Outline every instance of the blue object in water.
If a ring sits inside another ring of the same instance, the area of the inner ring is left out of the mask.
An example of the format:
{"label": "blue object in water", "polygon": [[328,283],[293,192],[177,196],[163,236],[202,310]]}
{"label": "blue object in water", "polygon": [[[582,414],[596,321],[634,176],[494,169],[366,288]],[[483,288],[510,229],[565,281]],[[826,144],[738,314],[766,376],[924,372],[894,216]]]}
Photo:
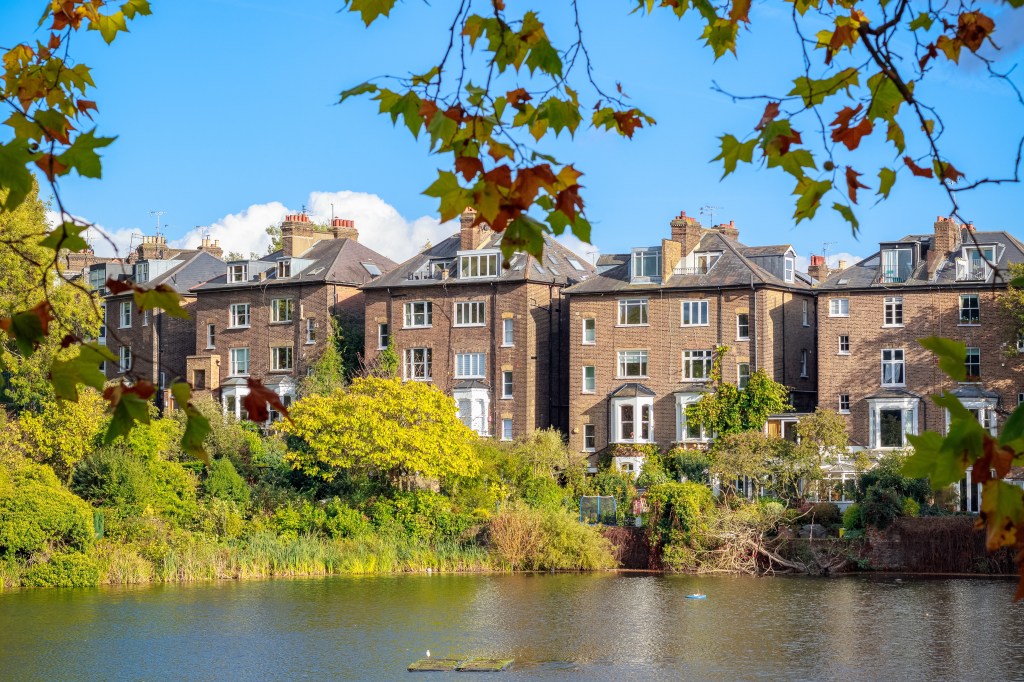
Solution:
{"label": "blue object in water", "polygon": [[695,594],[687,595],[686,599],[706,599],[708,595],[696,593],[698,594]]}

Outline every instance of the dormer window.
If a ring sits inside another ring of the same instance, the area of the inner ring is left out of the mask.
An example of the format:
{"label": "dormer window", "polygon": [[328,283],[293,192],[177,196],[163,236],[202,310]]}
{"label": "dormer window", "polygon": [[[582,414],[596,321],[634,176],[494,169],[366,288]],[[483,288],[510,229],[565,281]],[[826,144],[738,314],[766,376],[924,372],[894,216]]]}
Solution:
{"label": "dormer window", "polygon": [[292,264],[290,260],[282,260],[277,262],[277,278],[279,279],[291,277],[292,269]]}
{"label": "dormer window", "polygon": [[913,251],[909,248],[882,248],[881,253],[880,283],[903,283],[907,281],[913,268]]}
{"label": "dormer window", "polygon": [[471,254],[460,254],[459,263],[459,275],[460,279],[497,277],[500,273],[498,253],[475,253]]}
{"label": "dormer window", "polygon": [[788,253],[784,258],[784,281],[792,283],[794,281],[795,265],[795,257]]}
{"label": "dormer window", "polygon": [[241,264],[228,265],[227,278],[228,283],[238,283],[247,281],[248,277],[248,264],[243,263]]}
{"label": "dormer window", "polygon": [[956,259],[956,280],[961,281],[987,281],[991,276],[993,269],[990,264],[995,265],[995,246],[982,246],[978,247],[964,247],[964,257]]}
{"label": "dormer window", "polygon": [[632,250],[632,274],[631,279],[634,281],[661,281],[661,269],[662,253],[660,247],[651,247],[649,248],[637,248]]}
{"label": "dormer window", "polygon": [[696,269],[698,274],[706,274],[718,261],[721,255],[720,253],[697,253],[695,256]]}
{"label": "dormer window", "polygon": [[134,281],[138,284],[146,283],[149,279],[149,262],[140,262],[135,265]]}

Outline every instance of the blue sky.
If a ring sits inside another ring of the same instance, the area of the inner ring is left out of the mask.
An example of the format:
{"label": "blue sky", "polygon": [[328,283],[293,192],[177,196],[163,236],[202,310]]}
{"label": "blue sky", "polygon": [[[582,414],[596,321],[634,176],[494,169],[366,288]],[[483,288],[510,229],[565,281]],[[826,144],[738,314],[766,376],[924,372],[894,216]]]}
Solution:
{"label": "blue sky", "polygon": [[[108,48],[95,32],[75,38],[74,55],[94,68],[99,132],[120,136],[105,154],[103,180],[68,179],[61,184],[67,207],[126,241],[131,232],[153,231],[153,211],[162,209],[169,239],[194,238],[196,226],[207,226],[230,247],[261,246],[262,227],[305,205],[315,213],[355,217],[366,242],[399,258],[449,229],[437,226],[435,201],[421,194],[445,159],[429,155],[425,144],[392,125],[368,100],[336,105],[339,91],[376,75],[428,69],[447,43],[450,2],[405,0],[389,18],[366,30],[355,14],[337,12],[341,1],[219,0],[156,0],[153,16],[139,19]],[[581,171],[595,245],[605,253],[656,243],[668,233],[668,221],[682,209],[695,216],[703,205],[715,206],[715,222],[734,219],[746,244],[792,243],[802,256],[820,252],[827,241],[829,253],[869,254],[879,240],[930,229],[935,217],[950,210],[946,194],[933,184],[901,176],[891,200],[874,207],[862,197],[860,241],[832,211],[824,209],[812,223],[792,224],[791,181],[777,174],[746,168],[720,182],[716,137],[724,132],[745,133],[758,121],[764,103],[734,102],[710,89],[713,81],[736,93],[780,92],[799,69],[798,51],[780,2],[754,2],[754,31],[741,37],[739,60],[729,56],[715,63],[697,39],[696,22],[628,15],[629,1],[584,3],[583,28],[594,60],[597,79],[610,89],[619,80],[636,103],[659,121],[657,126],[639,131],[631,142],[584,128],[552,146],[561,160],[571,159]],[[1024,128],[1024,110],[1009,91],[974,67],[958,71],[941,66],[927,95],[944,102],[950,131],[943,148],[968,177],[1009,172],[1013,145]],[[1007,229],[1021,236],[1019,212],[1024,190],[1019,184],[982,189],[962,198],[962,214],[982,229]],[[0,0],[0,47],[32,37],[42,1]],[[535,3],[554,38],[568,35],[569,19],[558,3]],[[1017,57],[1019,22],[1005,22],[995,36]],[[876,160],[891,161],[892,152],[875,143]]]}

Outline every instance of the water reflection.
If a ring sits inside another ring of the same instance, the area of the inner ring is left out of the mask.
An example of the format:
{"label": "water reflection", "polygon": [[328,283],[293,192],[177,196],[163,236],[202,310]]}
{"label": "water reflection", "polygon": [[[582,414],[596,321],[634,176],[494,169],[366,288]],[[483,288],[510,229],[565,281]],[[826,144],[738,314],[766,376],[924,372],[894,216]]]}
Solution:
{"label": "water reflection", "polygon": [[[1010,604],[1014,583],[1000,580],[860,578],[812,579],[593,574],[589,575],[526,574],[510,576],[407,576],[71,590],[38,590],[0,594],[0,680],[223,679],[392,680],[406,676],[405,666],[429,649],[435,657],[454,655],[506,656],[516,658],[515,668],[500,679],[648,679],[965,680],[1024,679],[1024,605]],[[708,593],[707,601],[686,600],[695,589]],[[466,679],[464,674],[435,675],[430,680]]]}

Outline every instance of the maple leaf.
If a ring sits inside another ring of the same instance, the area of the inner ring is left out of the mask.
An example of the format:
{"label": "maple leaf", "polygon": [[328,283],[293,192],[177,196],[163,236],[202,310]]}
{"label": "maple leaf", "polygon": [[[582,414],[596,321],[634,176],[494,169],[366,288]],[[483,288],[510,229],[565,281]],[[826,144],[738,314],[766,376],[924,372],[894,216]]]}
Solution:
{"label": "maple leaf", "polygon": [[261,423],[268,421],[270,417],[268,405],[291,421],[287,408],[283,405],[280,395],[264,386],[262,382],[250,376],[247,383],[249,392],[243,399],[243,407],[247,411],[249,420],[254,422]]}
{"label": "maple leaf", "polygon": [[54,319],[51,306],[48,302],[44,301],[28,310],[16,313],[10,317],[0,318],[0,326],[15,343],[22,355],[27,356],[31,355],[49,331],[49,323]]}
{"label": "maple leaf", "polygon": [[851,151],[858,147],[862,138],[870,133],[873,129],[873,122],[865,116],[856,126],[850,127],[851,120],[863,110],[863,104],[859,104],[855,109],[847,106],[837,112],[836,118],[830,125],[834,127],[831,136],[833,141],[843,143]]}
{"label": "maple leaf", "polygon": [[636,109],[630,109],[625,111],[617,111],[612,114],[618,128],[622,134],[629,138],[633,136],[635,129],[643,127],[643,121]]}
{"label": "maple leaf", "polygon": [[532,97],[524,88],[520,87],[513,90],[507,91],[506,96],[509,104],[516,109],[521,109],[524,103],[532,99]]}
{"label": "maple leaf", "polygon": [[149,424],[149,406],[148,402],[157,390],[152,383],[141,380],[132,385],[128,385],[123,380],[120,384],[109,386],[103,391],[103,398],[109,402],[113,413],[103,442],[108,444],[117,438],[130,432],[136,422]]}
{"label": "maple leaf", "polygon": [[581,185],[573,185],[557,193],[556,199],[556,209],[568,217],[570,221],[575,220],[577,210],[582,211],[584,205],[582,199],[579,195]]}
{"label": "maple leaf", "polygon": [[914,176],[928,178],[933,178],[933,171],[930,169],[921,167],[915,164],[913,160],[908,156],[904,156],[903,159],[905,164],[910,170]]}
{"label": "maple leaf", "polygon": [[770,101],[766,106],[759,122],[754,129],[758,131],[762,130],[766,125],[778,116],[780,109],[780,103]]}
{"label": "maple leaf", "polygon": [[751,5],[751,0],[733,0],[732,3],[729,14],[729,20],[734,24],[739,22],[750,23],[749,16]]}
{"label": "maple leaf", "polygon": [[848,166],[846,168],[845,176],[849,198],[853,203],[857,203],[857,199],[856,197],[858,189],[871,189],[862,183],[857,179],[863,174],[856,172],[852,167]]}
{"label": "maple leaf", "polygon": [[965,176],[950,163],[946,162],[936,162],[934,165],[939,176],[944,180],[948,180],[952,182],[957,182]]}
{"label": "maple leaf", "polygon": [[484,171],[483,163],[477,157],[460,156],[455,159],[455,168],[456,172],[461,173],[467,182],[478,174]]}
{"label": "maple leaf", "polygon": [[986,38],[995,30],[995,24],[993,20],[980,12],[975,11],[962,13],[959,17],[956,38],[973,52],[977,52]]}
{"label": "maple leaf", "polygon": [[[977,459],[973,466],[972,480],[978,483],[983,483],[994,478],[1005,478],[1009,472],[1016,454],[1013,449],[999,444],[998,440],[984,433],[983,455]],[[995,476],[991,475],[994,469]]]}
{"label": "maple leaf", "polygon": [[488,183],[501,187],[510,188],[512,184],[512,180],[511,169],[507,164],[502,164],[483,174],[483,179]]}
{"label": "maple leaf", "polygon": [[56,176],[65,174],[69,170],[67,166],[58,161],[54,154],[46,153],[35,161],[36,165],[44,172],[49,180],[53,181]]}

